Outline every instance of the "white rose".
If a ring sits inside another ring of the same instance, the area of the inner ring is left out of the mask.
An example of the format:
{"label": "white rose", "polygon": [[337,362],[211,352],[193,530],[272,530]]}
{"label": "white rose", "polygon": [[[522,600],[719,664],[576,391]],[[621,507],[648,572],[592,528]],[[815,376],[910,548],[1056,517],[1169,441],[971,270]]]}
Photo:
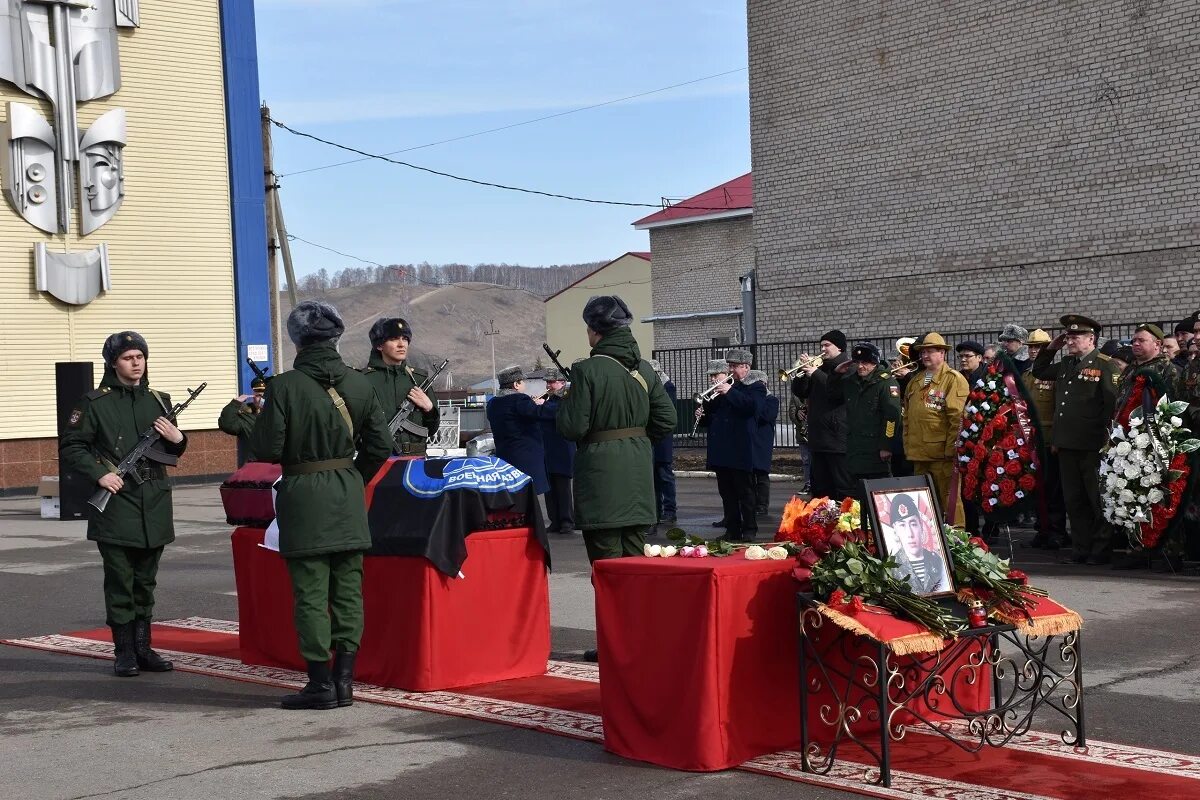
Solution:
{"label": "white rose", "polygon": [[1140,449],[1146,448],[1150,442],[1150,435],[1144,432],[1137,435],[1134,440],[1134,444]]}
{"label": "white rose", "polygon": [[1126,478],[1130,480],[1138,479],[1142,471],[1136,466],[1130,465],[1125,468],[1123,473]]}
{"label": "white rose", "polygon": [[1117,507],[1114,512],[1116,517],[1120,518],[1124,518],[1128,516],[1127,510],[1123,507]]}
{"label": "white rose", "polygon": [[662,548],[661,553],[661,557],[665,558],[669,558],[675,556],[679,550],[674,546],[669,545]]}
{"label": "white rose", "polygon": [[1128,503],[1133,501],[1135,497],[1134,493],[1127,489],[1122,489],[1118,495],[1118,502],[1124,503]]}
{"label": "white rose", "polygon": [[1148,488],[1158,486],[1161,482],[1161,475],[1158,473],[1153,473],[1142,477],[1141,482],[1140,482],[1142,486]]}
{"label": "white rose", "polygon": [[1116,446],[1116,451],[1119,456],[1124,456],[1128,455],[1131,451],[1132,447],[1128,441],[1122,441]]}
{"label": "white rose", "polygon": [[1109,491],[1113,491],[1125,484],[1116,474],[1109,474],[1106,478],[1105,483],[1106,489]]}
{"label": "white rose", "polygon": [[1177,416],[1172,416],[1170,419],[1170,423],[1173,427],[1177,428],[1182,426],[1183,422],[1181,418]]}
{"label": "white rose", "polygon": [[783,546],[773,546],[766,550],[766,555],[769,560],[782,560],[788,558],[788,552]]}
{"label": "white rose", "polygon": [[763,560],[767,558],[767,553],[765,549],[757,545],[752,545],[745,550],[745,558],[748,560]]}
{"label": "white rose", "polygon": [[660,545],[654,544],[644,544],[644,555],[647,557],[658,557],[661,555],[662,549]]}
{"label": "white rose", "polygon": [[1160,503],[1165,497],[1164,493],[1159,488],[1151,488],[1147,494],[1147,499],[1149,503],[1154,504]]}

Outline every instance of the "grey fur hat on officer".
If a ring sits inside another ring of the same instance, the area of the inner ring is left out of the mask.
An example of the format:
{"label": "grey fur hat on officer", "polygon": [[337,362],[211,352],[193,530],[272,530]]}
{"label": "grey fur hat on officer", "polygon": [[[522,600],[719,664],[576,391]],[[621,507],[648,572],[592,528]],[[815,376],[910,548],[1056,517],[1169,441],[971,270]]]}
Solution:
{"label": "grey fur hat on officer", "polygon": [[298,348],[327,341],[335,342],[344,333],[345,325],[341,315],[332,305],[316,300],[308,300],[298,304],[290,313],[287,320],[287,329],[289,337]]}
{"label": "grey fur hat on officer", "polygon": [[140,350],[144,357],[148,358],[148,345],[145,339],[138,333],[134,331],[122,331],[111,335],[105,340],[102,351],[103,362],[107,365],[111,365],[124,353],[130,350]]}
{"label": "grey fur hat on officer", "polygon": [[369,332],[369,338],[373,349],[379,347],[387,341],[394,338],[405,338],[411,343],[413,336],[411,327],[407,321],[399,317],[393,318],[380,318],[374,323]]}
{"label": "grey fur hat on officer", "polygon": [[629,326],[633,320],[633,316],[628,306],[618,295],[603,295],[590,297],[582,311],[582,318],[588,328],[602,335],[609,333],[621,327]]}
{"label": "grey fur hat on officer", "polygon": [[523,381],[525,376],[522,367],[518,365],[514,365],[506,368],[499,371],[496,376],[497,382],[500,388],[512,387],[517,382]]}

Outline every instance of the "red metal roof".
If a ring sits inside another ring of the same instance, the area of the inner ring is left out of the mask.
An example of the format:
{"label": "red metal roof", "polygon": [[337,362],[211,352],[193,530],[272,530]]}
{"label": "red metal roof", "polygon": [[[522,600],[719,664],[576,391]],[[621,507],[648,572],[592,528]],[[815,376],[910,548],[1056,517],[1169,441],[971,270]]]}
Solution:
{"label": "red metal roof", "polygon": [[729,216],[731,212],[750,210],[753,206],[752,173],[748,173],[739,177],[638,220],[632,224],[640,228],[654,227],[663,224],[687,221],[699,221],[703,218]]}
{"label": "red metal roof", "polygon": [[651,261],[651,253],[643,251],[629,251],[596,268],[562,289],[546,298],[544,303],[573,287],[619,260],[627,255],[638,257],[648,262]]}

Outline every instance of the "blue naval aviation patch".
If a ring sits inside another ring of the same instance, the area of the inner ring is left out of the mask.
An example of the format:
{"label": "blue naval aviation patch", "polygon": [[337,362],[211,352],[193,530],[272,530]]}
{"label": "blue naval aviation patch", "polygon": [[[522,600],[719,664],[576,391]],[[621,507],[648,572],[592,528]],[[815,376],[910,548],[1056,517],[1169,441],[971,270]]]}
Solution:
{"label": "blue naval aviation patch", "polygon": [[402,485],[413,495],[419,497],[435,497],[452,490],[472,490],[484,493],[514,492],[533,482],[531,477],[510,464],[493,455],[451,459],[444,464],[440,477],[431,476],[426,472],[426,460],[413,460],[406,463]]}

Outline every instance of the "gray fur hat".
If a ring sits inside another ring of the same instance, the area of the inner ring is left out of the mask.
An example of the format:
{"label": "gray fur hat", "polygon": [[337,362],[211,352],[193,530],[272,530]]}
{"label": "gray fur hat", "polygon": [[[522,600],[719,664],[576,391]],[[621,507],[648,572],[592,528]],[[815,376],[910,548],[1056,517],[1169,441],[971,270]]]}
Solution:
{"label": "gray fur hat", "polygon": [[759,382],[767,383],[767,377],[765,372],[761,370],[750,370],[747,375],[743,380],[744,384],[748,385]]}
{"label": "gray fur hat", "polygon": [[298,348],[325,341],[336,341],[345,330],[345,324],[339,312],[330,304],[315,300],[308,300],[298,304],[290,313],[287,320],[287,329],[289,337]]}
{"label": "gray fur hat", "polygon": [[749,350],[738,348],[734,348],[726,351],[725,361],[729,364],[745,364],[750,365],[752,362],[752,356]]}
{"label": "gray fur hat", "polygon": [[707,375],[711,376],[720,373],[729,373],[729,368],[728,363],[722,359],[714,359],[709,361]]}
{"label": "gray fur hat", "polygon": [[582,311],[582,318],[588,328],[600,334],[606,334],[621,327],[629,326],[633,320],[633,316],[628,306],[618,295],[603,295],[590,297]]}
{"label": "gray fur hat", "polygon": [[1005,325],[998,338],[1000,342],[1009,341],[1019,341],[1023,343],[1027,340],[1029,333],[1026,329],[1013,324]]}
{"label": "gray fur hat", "polygon": [[105,340],[102,351],[103,362],[107,365],[113,364],[120,355],[129,350],[140,350],[144,357],[148,358],[148,345],[145,339],[138,333],[134,331],[122,331],[111,335]]}
{"label": "gray fur hat", "polygon": [[558,369],[554,367],[550,367],[543,370],[542,376],[545,381],[565,381],[564,377]]}
{"label": "gray fur hat", "polygon": [[501,388],[515,384],[516,382],[523,381],[525,377],[523,369],[520,365],[514,365],[505,368],[499,371],[496,377],[498,383]]}

